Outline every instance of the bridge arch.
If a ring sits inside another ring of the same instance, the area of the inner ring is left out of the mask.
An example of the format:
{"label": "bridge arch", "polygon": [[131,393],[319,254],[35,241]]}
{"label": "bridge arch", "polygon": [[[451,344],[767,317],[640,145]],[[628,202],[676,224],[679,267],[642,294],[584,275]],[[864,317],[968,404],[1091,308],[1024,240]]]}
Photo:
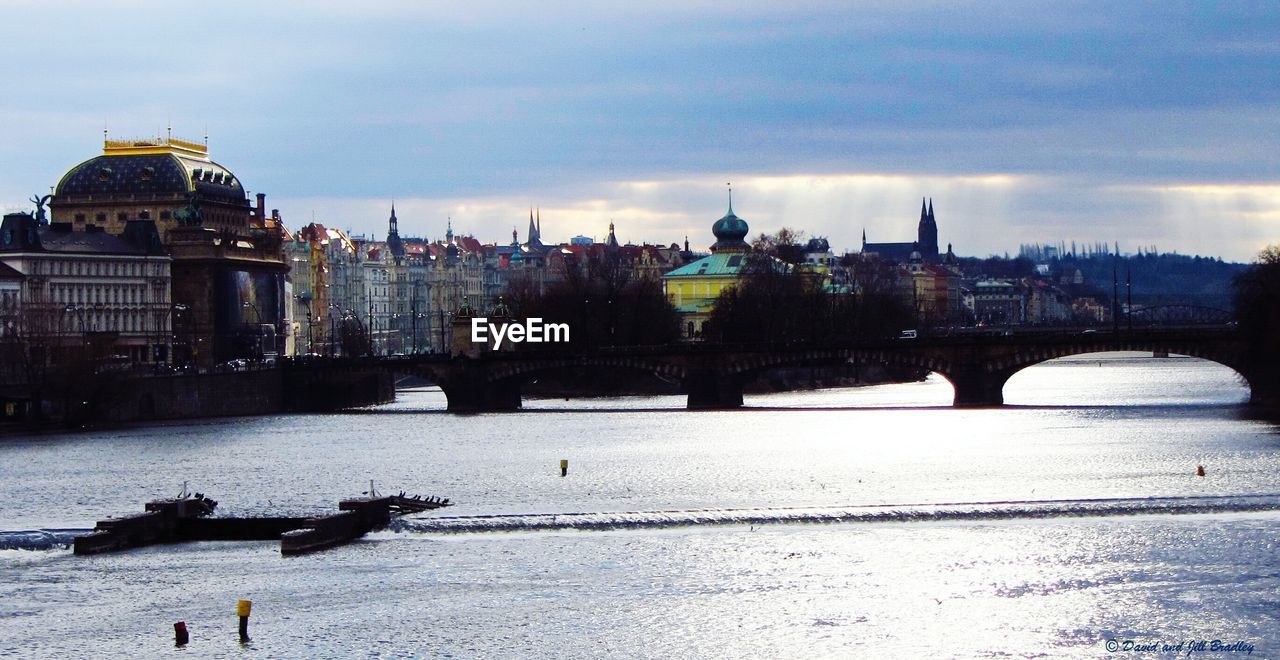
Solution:
{"label": "bridge arch", "polygon": [[767,353],[749,354],[733,361],[724,371],[728,375],[744,378],[772,369],[811,366],[836,366],[844,364],[872,363],[919,368],[929,371],[943,371],[951,365],[943,356],[925,352],[906,352],[888,349],[847,349],[816,349],[782,353]]}
{"label": "bridge arch", "polygon": [[1248,368],[1244,365],[1238,353],[1218,346],[1186,342],[1117,339],[1110,341],[1089,341],[1031,346],[1022,350],[994,356],[980,364],[964,363],[953,365],[949,370],[937,370],[956,389],[954,405],[968,407],[1003,405],[1004,399],[1003,389],[1011,377],[1025,369],[1058,358],[1097,353],[1131,351],[1185,355],[1215,363],[1233,370],[1250,388],[1251,397],[1256,396],[1256,390]]}

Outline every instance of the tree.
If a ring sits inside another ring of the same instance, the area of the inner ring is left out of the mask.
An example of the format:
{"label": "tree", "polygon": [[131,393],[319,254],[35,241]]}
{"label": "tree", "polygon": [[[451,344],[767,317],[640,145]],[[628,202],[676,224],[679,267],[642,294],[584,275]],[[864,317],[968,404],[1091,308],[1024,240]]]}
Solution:
{"label": "tree", "polygon": [[864,268],[860,282],[856,270],[854,283],[837,290],[827,284],[823,276],[788,264],[768,253],[764,244],[761,248],[750,253],[737,283],[722,292],[703,331],[708,340],[728,343],[845,340],[892,337],[915,323],[912,311],[894,291],[891,274],[882,262],[869,260],[859,265]]}
{"label": "tree", "polygon": [[569,325],[571,346],[581,349],[615,346],[667,344],[679,338],[679,324],[677,312],[667,299],[659,282],[648,278],[633,279],[631,266],[615,251],[604,251],[566,269],[564,279],[540,295],[534,287],[515,282],[509,289],[506,301],[514,316],[523,318],[540,317],[547,323],[564,323]]}
{"label": "tree", "polygon": [[751,242],[752,252],[769,255],[781,261],[792,264],[800,264],[804,262],[804,255],[806,243],[804,232],[785,227],[772,235],[762,233]]}
{"label": "tree", "polygon": [[[1255,396],[1280,392],[1280,246],[1271,245],[1261,251],[1256,263],[1234,278],[1234,311],[1240,333],[1246,344],[1246,363],[1252,367],[1249,376]],[[1272,407],[1280,406],[1280,401],[1263,401]]]}
{"label": "tree", "polygon": [[47,302],[38,288],[24,300],[16,335],[4,348],[7,375],[26,391],[32,405],[32,423],[40,424],[51,418],[70,426],[106,420],[130,390],[126,382],[133,376],[121,370],[121,366],[106,359],[111,353],[110,346],[87,336],[78,316],[82,311]]}
{"label": "tree", "polygon": [[369,335],[364,325],[357,315],[344,315],[338,325],[339,341],[343,355],[349,357],[372,355],[372,346]]}

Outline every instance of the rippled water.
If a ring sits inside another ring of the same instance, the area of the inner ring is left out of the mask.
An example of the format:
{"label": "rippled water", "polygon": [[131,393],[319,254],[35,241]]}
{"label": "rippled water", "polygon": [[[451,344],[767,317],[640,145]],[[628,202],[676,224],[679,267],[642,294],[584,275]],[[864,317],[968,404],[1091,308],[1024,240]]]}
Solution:
{"label": "rippled water", "polygon": [[[158,655],[171,652],[172,622],[186,620],[199,657],[241,656],[232,609],[237,598],[254,599],[253,649],[270,656],[436,655],[473,656],[913,657],[1103,656],[1109,639],[1246,641],[1259,657],[1276,657],[1280,612],[1280,440],[1275,427],[1240,415],[1247,393],[1231,371],[1199,360],[1108,357],[1049,363],[1020,373],[1006,386],[1006,408],[956,411],[946,381],[747,397],[746,411],[688,413],[679,397],[528,401],[520,414],[448,416],[438,390],[407,391],[396,404],[354,414],[244,418],[0,442],[0,547],[51,547],[0,552],[0,655]],[[352,545],[308,557],[282,559],[273,543],[199,543],[77,559],[57,544],[108,515],[139,511],[143,500],[176,493],[183,480],[220,501],[220,515],[332,512],[338,499],[366,490],[370,478],[382,489],[444,495],[457,504],[443,512],[413,517]],[[571,461],[568,478],[558,476],[561,458]]]}

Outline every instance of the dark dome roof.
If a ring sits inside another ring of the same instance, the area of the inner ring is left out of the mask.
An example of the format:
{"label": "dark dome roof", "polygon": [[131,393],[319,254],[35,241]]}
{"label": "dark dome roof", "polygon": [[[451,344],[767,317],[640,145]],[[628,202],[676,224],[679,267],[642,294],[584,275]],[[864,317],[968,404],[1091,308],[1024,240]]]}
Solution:
{"label": "dark dome roof", "polygon": [[713,224],[712,231],[718,241],[712,246],[712,251],[741,249],[745,250],[749,248],[744,239],[750,230],[746,221],[736,216],[730,206],[726,215]]}
{"label": "dark dome roof", "polygon": [[211,161],[170,154],[155,154],[101,155],[83,162],[71,169],[59,182],[55,191],[56,196],[136,194],[187,194],[198,191],[206,198],[235,203],[246,203],[247,196],[238,179],[227,169]]}

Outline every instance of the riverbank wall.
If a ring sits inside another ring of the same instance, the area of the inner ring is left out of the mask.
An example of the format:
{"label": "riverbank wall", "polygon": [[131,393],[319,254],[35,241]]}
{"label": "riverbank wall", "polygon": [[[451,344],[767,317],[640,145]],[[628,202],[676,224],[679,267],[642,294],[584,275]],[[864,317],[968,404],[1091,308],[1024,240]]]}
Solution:
{"label": "riverbank wall", "polygon": [[113,407],[112,421],[134,421],[265,414],[288,412],[325,412],[394,402],[394,381],[391,374],[377,369],[352,369],[330,370],[286,367],[253,371],[192,375],[160,376],[139,379],[137,389],[129,399]]}
{"label": "riverbank wall", "polygon": [[75,388],[49,388],[35,398],[28,391],[14,396],[0,429],[12,432],[76,426],[217,417],[274,414],[289,412],[326,412],[388,403],[396,400],[392,373],[369,367],[317,368],[304,365],[249,370],[194,374],[88,376]]}

